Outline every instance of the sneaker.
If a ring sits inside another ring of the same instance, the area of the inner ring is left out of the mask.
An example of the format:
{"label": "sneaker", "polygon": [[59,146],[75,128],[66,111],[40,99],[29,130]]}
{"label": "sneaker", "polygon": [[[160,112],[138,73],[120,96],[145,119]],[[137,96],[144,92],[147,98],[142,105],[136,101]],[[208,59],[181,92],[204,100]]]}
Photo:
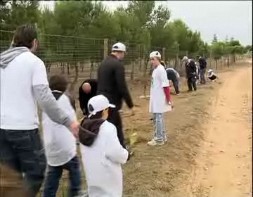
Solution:
{"label": "sneaker", "polygon": [[148,145],[153,146],[160,145],[164,145],[164,141],[162,141],[160,142],[153,139],[147,143]]}

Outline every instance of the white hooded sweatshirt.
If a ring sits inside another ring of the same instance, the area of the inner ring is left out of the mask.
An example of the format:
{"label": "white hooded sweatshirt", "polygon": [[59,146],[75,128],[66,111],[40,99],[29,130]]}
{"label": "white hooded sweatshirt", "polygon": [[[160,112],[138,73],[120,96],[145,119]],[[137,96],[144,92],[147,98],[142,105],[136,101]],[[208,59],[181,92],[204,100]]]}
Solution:
{"label": "white hooded sweatshirt", "polygon": [[121,164],[126,163],[128,156],[128,151],[122,147],[118,140],[116,127],[112,124],[107,121],[104,121],[99,128],[98,134],[95,140],[91,146],[87,146],[80,144],[82,159],[83,164],[87,181],[88,189],[88,193],[89,197],[121,197],[123,192],[123,178]]}

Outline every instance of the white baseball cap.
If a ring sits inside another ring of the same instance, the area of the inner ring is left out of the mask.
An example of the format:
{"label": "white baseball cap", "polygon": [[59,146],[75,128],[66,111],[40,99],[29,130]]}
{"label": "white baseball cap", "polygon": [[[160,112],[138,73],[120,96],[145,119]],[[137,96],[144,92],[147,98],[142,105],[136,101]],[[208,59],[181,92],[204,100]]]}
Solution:
{"label": "white baseball cap", "polygon": [[88,101],[88,105],[89,117],[93,116],[91,115],[96,115],[96,113],[104,110],[110,107],[111,108],[115,108],[115,105],[109,103],[109,101],[105,96],[101,95],[98,95],[93,97]]}
{"label": "white baseball cap", "polygon": [[156,57],[161,59],[161,55],[158,51],[155,51],[151,52],[149,57],[152,58]]}
{"label": "white baseball cap", "polygon": [[119,43],[115,43],[112,47],[112,51],[119,51],[126,52],[126,47],[123,43],[117,42]]}
{"label": "white baseball cap", "polygon": [[182,59],[182,61],[184,61],[188,60],[188,57],[186,56],[185,55]]}

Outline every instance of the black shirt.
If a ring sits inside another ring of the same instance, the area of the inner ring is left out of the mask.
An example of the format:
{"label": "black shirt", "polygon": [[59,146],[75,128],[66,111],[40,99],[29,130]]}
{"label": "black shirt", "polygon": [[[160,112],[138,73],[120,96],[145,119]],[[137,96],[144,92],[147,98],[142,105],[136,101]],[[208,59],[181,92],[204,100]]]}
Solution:
{"label": "black shirt", "polygon": [[[89,99],[95,96],[96,96],[97,90],[97,80],[95,79],[88,79],[83,82],[79,88],[79,101],[80,107],[83,112],[84,115],[88,115],[88,110],[87,106]],[[91,87],[91,92],[87,94],[88,93],[85,93],[82,89],[82,85],[85,83],[89,83]]]}
{"label": "black shirt", "polygon": [[98,90],[97,94],[101,94],[107,97],[110,102],[111,103],[115,105],[116,105],[116,109],[121,110],[123,98],[130,109],[131,108],[133,107],[133,103],[126,83],[125,76],[125,70],[122,62],[117,59],[114,55],[110,55],[105,59],[104,59],[100,66],[99,66],[97,75],[98,81]]}

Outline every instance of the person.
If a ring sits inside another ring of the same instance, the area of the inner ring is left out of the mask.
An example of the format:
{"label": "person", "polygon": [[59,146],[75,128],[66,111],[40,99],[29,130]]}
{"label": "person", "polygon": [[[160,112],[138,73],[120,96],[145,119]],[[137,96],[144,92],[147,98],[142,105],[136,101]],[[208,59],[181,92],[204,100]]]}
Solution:
{"label": "person", "polygon": [[151,84],[150,95],[149,112],[153,114],[153,121],[155,129],[154,134],[154,136],[152,140],[148,142],[148,145],[153,146],[159,145],[163,145],[167,140],[167,138],[165,128],[164,117],[164,113],[171,110],[172,106],[172,103],[170,94],[169,81],[168,81],[166,72],[164,68],[161,64],[161,55],[158,51],[154,51],[150,53],[150,60],[153,67],[152,77]]}
{"label": "person", "polygon": [[205,58],[200,56],[198,60],[200,69],[199,72],[200,70],[200,82],[201,84],[205,84],[206,82],[205,76],[206,72],[207,63]]}
{"label": "person", "polygon": [[214,81],[216,81],[217,77],[218,78],[216,73],[213,73],[215,72],[211,69],[209,69],[208,72],[208,76],[209,80]]}
{"label": "person", "polygon": [[122,43],[118,42],[112,46],[112,53],[105,59],[102,62],[98,69],[97,75],[98,89],[97,94],[101,94],[105,96],[109,99],[110,103],[114,104],[117,108],[110,109],[109,114],[108,121],[115,125],[117,129],[117,133],[119,140],[121,144],[124,148],[126,147],[125,142],[121,117],[119,111],[122,107],[122,102],[124,98],[127,105],[131,110],[133,116],[134,112],[134,105],[126,83],[124,67],[122,61],[124,58],[126,51],[126,46]]}
{"label": "person", "polygon": [[115,126],[111,123],[107,121],[108,117],[109,108],[115,108],[115,105],[109,103],[109,100],[105,96],[101,95],[96,96],[91,98],[88,103],[89,116],[84,121],[81,125],[82,127],[79,133],[81,155],[86,177],[88,189],[88,197],[106,197],[104,196],[112,197],[121,197],[123,192],[123,178],[121,165],[126,163],[128,158],[128,152],[119,142],[117,135],[117,130]]}
{"label": "person", "polygon": [[197,79],[197,72],[196,65],[193,59],[190,59],[186,56],[183,57],[183,62],[185,62],[185,66],[186,74],[188,89],[189,92],[193,90],[196,91],[197,89],[196,81]]}
{"label": "person", "polygon": [[95,79],[88,79],[84,81],[79,88],[79,100],[80,108],[82,111],[84,116],[87,116],[88,114],[88,110],[87,106],[89,99],[96,95],[97,91],[97,80]]}
{"label": "person", "polygon": [[0,134],[0,164],[4,164],[19,172],[20,176],[22,174],[31,197],[35,197],[39,190],[44,179],[44,175],[46,166],[46,160],[43,146],[38,129],[39,125],[37,109],[37,102],[43,111],[54,121],[71,129],[72,133],[77,137],[79,129],[79,123],[67,115],[57,104],[55,99],[50,90],[48,83],[45,65],[41,59],[34,55],[38,46],[37,35],[36,29],[31,25],[24,25],[17,27],[14,35],[11,48],[1,53],[0,58]]}
{"label": "person", "polygon": [[[42,121],[45,149],[48,167],[44,188],[43,197],[55,197],[63,171],[63,170],[67,170],[69,173],[69,180],[70,184],[69,193],[68,197],[74,197],[78,195],[81,188],[81,174],[79,162],[77,155],[76,139],[71,132],[67,128],[62,125],[55,123],[49,118],[47,114],[43,112],[42,115]],[[69,97],[65,94],[68,84],[67,80],[64,76],[58,75],[52,75],[49,80],[49,86],[56,100],[59,107],[64,110],[64,112],[75,119],[76,119],[75,111],[72,105]]]}
{"label": "person", "polygon": [[[173,68],[166,68],[166,71],[168,80],[172,81],[175,91],[176,95],[179,95],[180,91],[179,90],[179,84],[180,76],[178,72]],[[161,66],[162,64],[165,68],[166,67],[164,62],[162,61],[161,62]]]}

